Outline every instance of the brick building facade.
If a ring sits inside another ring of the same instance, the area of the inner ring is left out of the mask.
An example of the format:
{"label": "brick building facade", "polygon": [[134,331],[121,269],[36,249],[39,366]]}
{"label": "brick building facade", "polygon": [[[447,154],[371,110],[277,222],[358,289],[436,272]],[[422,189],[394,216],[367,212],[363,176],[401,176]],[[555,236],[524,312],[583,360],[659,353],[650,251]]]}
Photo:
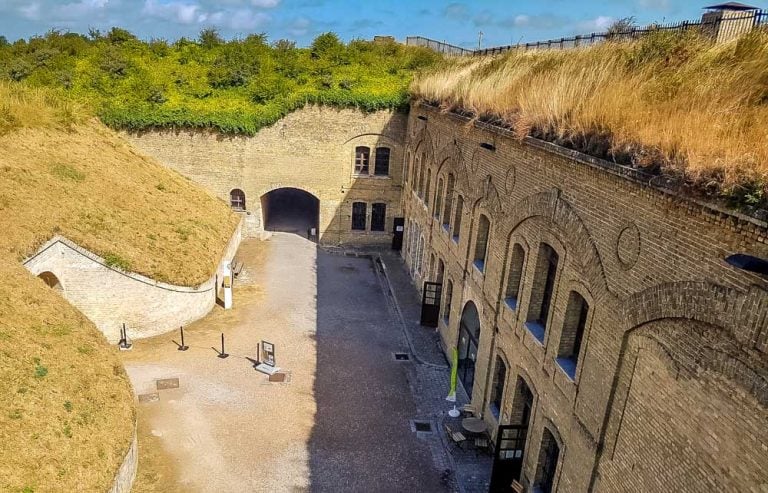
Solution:
{"label": "brick building facade", "polygon": [[544,491],[767,491],[768,481],[768,279],[729,265],[724,258],[737,252],[768,258],[768,225],[672,195],[632,179],[632,171],[531,139],[521,142],[502,130],[423,106],[414,106],[409,117],[405,151],[403,207],[407,224],[403,255],[418,286],[425,280],[443,283],[439,330],[445,350],[459,347],[459,378],[491,431],[502,425],[526,426],[520,478],[525,485]]}
{"label": "brick building facade", "polygon": [[[372,113],[313,106],[293,112],[272,126],[263,129],[253,136],[225,136],[212,132],[190,130],[141,132],[123,135],[138,149],[209,189],[224,201],[243,200],[232,205],[244,210],[247,233],[251,236],[263,231],[268,212],[266,198],[273,190],[296,189],[307,192],[319,201],[319,241],[325,244],[384,244],[390,242],[394,217],[402,216],[400,208],[402,151],[407,121],[406,116],[400,112],[383,111]],[[240,197],[233,196],[233,191],[243,192]],[[357,216],[353,229],[353,214]]]}

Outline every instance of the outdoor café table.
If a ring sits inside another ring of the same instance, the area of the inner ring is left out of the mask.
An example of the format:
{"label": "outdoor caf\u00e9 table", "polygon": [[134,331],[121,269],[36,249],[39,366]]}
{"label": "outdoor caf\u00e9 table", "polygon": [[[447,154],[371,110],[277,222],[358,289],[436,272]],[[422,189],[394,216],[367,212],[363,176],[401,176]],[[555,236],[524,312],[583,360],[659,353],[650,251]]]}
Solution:
{"label": "outdoor caf\u00e9 table", "polygon": [[474,434],[482,434],[487,430],[487,426],[484,420],[477,418],[473,417],[469,417],[462,420],[462,428],[467,431]]}

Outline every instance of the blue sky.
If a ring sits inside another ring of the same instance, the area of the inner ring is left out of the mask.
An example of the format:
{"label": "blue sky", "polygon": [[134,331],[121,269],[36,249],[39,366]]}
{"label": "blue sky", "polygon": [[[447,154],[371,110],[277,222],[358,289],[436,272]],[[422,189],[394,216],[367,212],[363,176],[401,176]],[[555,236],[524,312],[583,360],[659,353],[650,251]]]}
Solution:
{"label": "blue sky", "polygon": [[[358,37],[367,38],[380,34],[393,35],[400,40],[410,35],[420,35],[463,46],[477,47],[479,31],[483,31],[483,47],[522,41],[534,41],[602,30],[617,18],[633,16],[641,23],[697,19],[708,0],[528,0],[486,0],[441,2],[422,0],[363,1],[359,0],[0,0],[0,34],[11,40],[42,33],[52,28],[68,31],[87,32],[89,28],[106,29],[114,25],[126,28],[143,38],[163,38],[172,40],[182,36],[195,37],[204,27],[215,27],[227,38],[261,32],[267,33],[270,39],[289,38],[305,46],[320,32],[333,31],[346,40]],[[743,1],[764,8],[768,0],[753,2]]]}

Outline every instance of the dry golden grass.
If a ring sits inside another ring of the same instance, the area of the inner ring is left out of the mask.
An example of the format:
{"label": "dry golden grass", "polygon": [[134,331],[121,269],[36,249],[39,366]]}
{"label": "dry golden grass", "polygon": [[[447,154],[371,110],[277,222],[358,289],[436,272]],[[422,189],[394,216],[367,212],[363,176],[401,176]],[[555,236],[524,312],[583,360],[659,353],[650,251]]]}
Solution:
{"label": "dry golden grass", "polygon": [[635,43],[609,43],[596,47],[567,51],[514,52],[494,59],[457,59],[438,70],[420,75],[411,86],[416,97],[441,104],[446,109],[468,111],[481,118],[501,118],[511,125],[518,136],[535,135],[607,158],[648,168],[659,168],[711,195],[736,196],[755,203],[768,198],[768,33],[757,31],[736,42],[715,46],[694,35],[655,34]]}
{"label": "dry golden grass", "polygon": [[176,284],[197,285],[210,277],[238,221],[226,205],[174,173],[135,153],[127,144],[76,106],[51,104],[50,96],[15,86],[0,86],[0,152],[0,321],[0,491],[106,491],[126,451],[133,430],[134,410],[130,385],[114,348],[109,346],[92,323],[22,266],[20,262],[54,234],[61,234],[99,254],[142,274]]}

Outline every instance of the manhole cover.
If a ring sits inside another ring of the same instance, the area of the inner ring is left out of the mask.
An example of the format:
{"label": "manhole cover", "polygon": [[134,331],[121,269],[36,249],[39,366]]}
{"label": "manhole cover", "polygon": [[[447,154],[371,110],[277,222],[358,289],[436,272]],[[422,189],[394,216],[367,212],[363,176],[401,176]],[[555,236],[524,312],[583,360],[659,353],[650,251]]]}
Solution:
{"label": "manhole cover", "polygon": [[393,353],[395,361],[408,361],[411,357],[406,353]]}
{"label": "manhole cover", "polygon": [[179,378],[168,378],[166,379],[157,379],[156,384],[157,390],[161,390],[179,388]]}
{"label": "manhole cover", "polygon": [[426,420],[411,420],[411,427],[412,431],[418,433],[416,434],[420,436],[426,434],[430,434],[433,432],[432,423]]}
{"label": "manhole cover", "polygon": [[140,403],[148,403],[155,402],[159,401],[159,395],[157,392],[153,392],[155,393],[141,394],[137,397]]}

